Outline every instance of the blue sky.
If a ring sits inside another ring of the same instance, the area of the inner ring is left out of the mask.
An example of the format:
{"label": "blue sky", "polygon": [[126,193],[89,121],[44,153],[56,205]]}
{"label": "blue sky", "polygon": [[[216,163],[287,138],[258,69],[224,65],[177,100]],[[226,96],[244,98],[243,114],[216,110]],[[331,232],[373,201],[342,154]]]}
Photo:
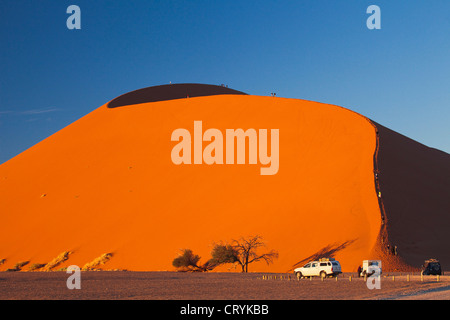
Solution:
{"label": "blue sky", "polygon": [[[121,94],[144,87],[169,83],[189,83],[226,84],[232,88],[256,95],[269,95],[274,91],[281,97],[305,99],[334,104],[349,108],[426,145],[450,152],[450,0],[332,1],[317,0],[301,1],[219,1],[211,0],[179,1],[162,0],[158,1],[14,0],[1,0],[0,8],[0,164],[6,161]],[[67,7],[73,3],[81,8],[81,30],[67,30]],[[381,30],[368,30],[366,8],[373,3],[381,8]]]}

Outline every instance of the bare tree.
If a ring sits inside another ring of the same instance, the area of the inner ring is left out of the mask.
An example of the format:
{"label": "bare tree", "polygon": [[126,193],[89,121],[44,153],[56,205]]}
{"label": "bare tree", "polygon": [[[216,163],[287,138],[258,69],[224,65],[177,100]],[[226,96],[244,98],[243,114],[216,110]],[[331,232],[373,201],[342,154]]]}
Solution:
{"label": "bare tree", "polygon": [[273,263],[273,260],[278,258],[278,252],[273,250],[265,253],[257,253],[258,249],[266,246],[261,236],[257,235],[246,238],[242,237],[238,240],[232,240],[231,244],[225,243],[219,243],[214,245],[211,254],[212,258],[202,265],[199,266],[200,256],[196,255],[189,249],[182,250],[179,256],[173,260],[172,265],[181,271],[209,271],[220,265],[228,263],[232,263],[240,265],[242,269],[242,272],[248,272],[248,265],[251,263],[263,260],[268,264]]}
{"label": "bare tree", "polygon": [[278,258],[278,252],[273,250],[266,253],[261,254],[257,253],[257,250],[262,247],[266,247],[265,243],[262,241],[262,237],[258,235],[245,238],[243,237],[238,240],[232,240],[232,247],[235,254],[236,262],[242,267],[242,272],[248,272],[248,265],[251,263],[263,260],[268,264],[273,263],[273,260]]}

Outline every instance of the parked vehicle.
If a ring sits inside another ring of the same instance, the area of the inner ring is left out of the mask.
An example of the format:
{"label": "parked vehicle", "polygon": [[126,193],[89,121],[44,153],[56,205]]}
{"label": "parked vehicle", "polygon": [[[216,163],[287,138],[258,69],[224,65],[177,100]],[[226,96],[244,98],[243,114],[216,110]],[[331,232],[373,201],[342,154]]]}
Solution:
{"label": "parked vehicle", "polygon": [[294,273],[297,277],[299,279],[303,277],[319,276],[322,277],[331,276],[335,276],[341,273],[341,266],[339,262],[332,258],[323,258],[318,261],[313,261],[309,262],[302,267],[296,268],[294,271]]}
{"label": "parked vehicle", "polygon": [[428,261],[427,259],[422,267],[422,274],[425,275],[441,275],[442,273],[441,266],[439,260],[435,259],[429,259]]}
{"label": "parked vehicle", "polygon": [[381,260],[363,260],[362,267],[359,268],[359,276],[363,277],[367,275],[368,276],[369,276],[375,273],[375,270],[373,270],[378,268],[380,275],[382,272],[382,265]]}

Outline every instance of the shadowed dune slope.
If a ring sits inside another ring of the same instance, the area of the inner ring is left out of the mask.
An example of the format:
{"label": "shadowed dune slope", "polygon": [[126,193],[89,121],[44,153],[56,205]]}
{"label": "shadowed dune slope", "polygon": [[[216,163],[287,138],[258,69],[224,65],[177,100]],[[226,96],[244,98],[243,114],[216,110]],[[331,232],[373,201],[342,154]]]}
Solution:
{"label": "shadowed dune slope", "polygon": [[114,99],[108,103],[108,108],[113,108],[144,103],[178,99],[190,97],[190,98],[194,97],[218,95],[229,94],[246,94],[242,92],[222,86],[202,84],[187,84],[183,83],[181,84],[175,84],[155,86],[140,89],[126,93]]}
{"label": "shadowed dune slope", "polygon": [[398,247],[398,255],[407,263],[418,268],[423,264],[425,259],[434,258],[440,259],[445,270],[450,264],[450,256],[448,252],[448,245],[450,241],[450,155],[442,151],[428,147],[374,122],[379,132],[379,141],[378,164],[380,188],[387,218],[386,232],[390,245]]}
{"label": "shadowed dune slope", "polygon": [[[302,100],[242,95],[217,95],[147,103],[120,108],[101,107],[0,166],[0,201],[1,205],[0,244],[0,258],[8,259],[1,271],[20,261],[28,260],[32,263],[47,263],[63,252],[73,252],[61,266],[76,264],[80,267],[106,253],[112,253],[113,257],[103,268],[108,269],[120,268],[131,270],[173,270],[172,261],[182,248],[190,248],[205,261],[209,258],[213,242],[226,241],[256,234],[261,235],[267,244],[267,248],[279,251],[279,258],[269,267],[263,262],[250,265],[249,271],[288,271],[305,259],[319,255],[332,256],[340,260],[344,271],[354,271],[362,260],[371,257],[381,226],[381,216],[375,189],[373,170],[373,158],[376,145],[375,129],[364,117],[341,107]],[[171,150],[177,142],[171,142],[171,133],[178,128],[186,128],[193,134],[194,120],[203,120],[203,130],[216,127],[224,134],[226,129],[280,129],[279,173],[269,176],[260,175],[261,164],[187,165],[174,165],[171,160]]]}

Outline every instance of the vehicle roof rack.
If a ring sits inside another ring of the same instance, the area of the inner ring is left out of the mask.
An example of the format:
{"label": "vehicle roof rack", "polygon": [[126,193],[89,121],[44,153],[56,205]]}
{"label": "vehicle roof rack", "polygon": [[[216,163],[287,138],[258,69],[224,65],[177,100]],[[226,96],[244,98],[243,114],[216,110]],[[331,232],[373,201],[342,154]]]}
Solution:
{"label": "vehicle roof rack", "polygon": [[320,262],[335,261],[335,259],[333,258],[320,258],[319,261]]}

